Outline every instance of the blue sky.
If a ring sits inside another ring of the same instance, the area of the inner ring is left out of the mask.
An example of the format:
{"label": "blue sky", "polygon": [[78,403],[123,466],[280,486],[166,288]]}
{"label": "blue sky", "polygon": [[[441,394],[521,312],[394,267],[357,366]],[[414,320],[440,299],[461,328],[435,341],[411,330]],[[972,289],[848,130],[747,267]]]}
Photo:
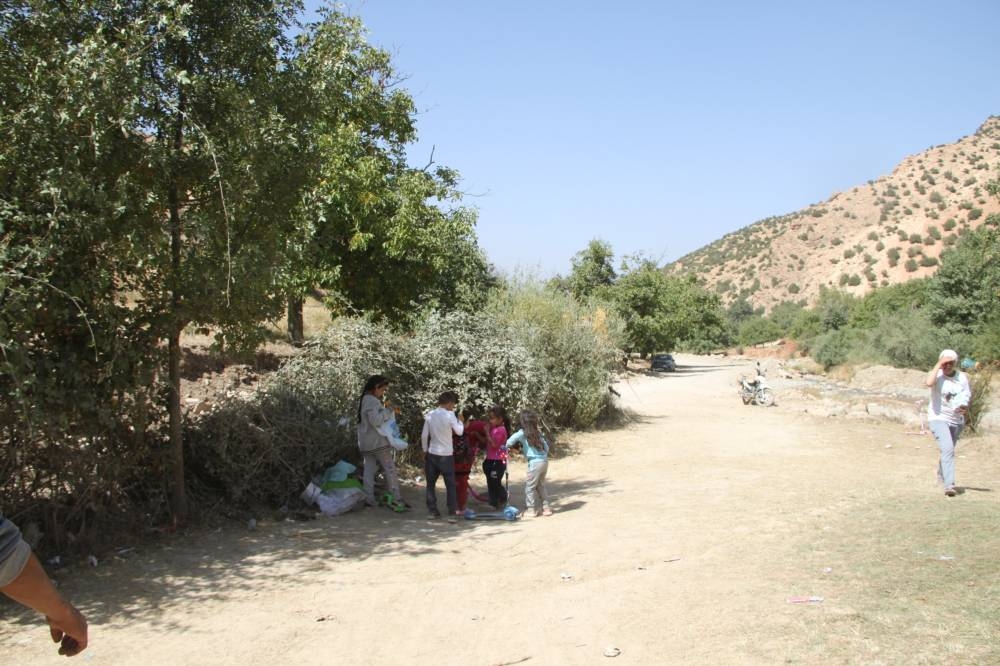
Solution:
{"label": "blue sky", "polygon": [[353,0],[342,7],[368,25],[370,43],[389,50],[419,108],[419,141],[409,152],[411,162],[423,167],[433,150],[437,162],[460,170],[467,203],[479,210],[478,238],[493,263],[504,272],[525,271],[544,277],[569,272],[571,257],[595,237],[609,241],[618,256],[640,252],[666,263],[764,217],[790,212],[888,172],[905,156],[973,133],[988,116],[1000,114],[1000,2],[993,0],[830,2],[668,1],[510,0]]}

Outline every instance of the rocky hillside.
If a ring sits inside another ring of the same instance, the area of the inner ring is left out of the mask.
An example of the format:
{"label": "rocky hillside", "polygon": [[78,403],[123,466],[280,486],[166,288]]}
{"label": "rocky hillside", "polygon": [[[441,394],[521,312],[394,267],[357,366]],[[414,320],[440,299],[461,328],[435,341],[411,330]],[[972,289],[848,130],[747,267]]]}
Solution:
{"label": "rocky hillside", "polygon": [[940,253],[958,240],[959,236],[982,224],[989,214],[1000,212],[1000,203],[986,192],[985,183],[1000,176],[1000,116],[992,116],[973,134],[954,143],[937,146],[903,160],[892,173],[832,196],[826,201],[786,215],[765,219],[732,233],[666,267],[669,272],[695,272],[729,304],[743,295],[755,306],[770,307],[787,299],[814,302],[822,285],[838,287],[859,296],[873,289],[934,273]]}

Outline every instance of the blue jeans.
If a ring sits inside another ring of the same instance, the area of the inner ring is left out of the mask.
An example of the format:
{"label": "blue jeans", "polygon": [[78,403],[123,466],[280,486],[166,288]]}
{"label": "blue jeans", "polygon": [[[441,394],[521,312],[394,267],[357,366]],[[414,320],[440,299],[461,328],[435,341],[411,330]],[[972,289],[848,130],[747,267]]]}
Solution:
{"label": "blue jeans", "polygon": [[964,425],[952,425],[944,421],[929,420],[929,426],[938,444],[940,455],[938,472],[939,478],[947,489],[955,486],[955,449]]}

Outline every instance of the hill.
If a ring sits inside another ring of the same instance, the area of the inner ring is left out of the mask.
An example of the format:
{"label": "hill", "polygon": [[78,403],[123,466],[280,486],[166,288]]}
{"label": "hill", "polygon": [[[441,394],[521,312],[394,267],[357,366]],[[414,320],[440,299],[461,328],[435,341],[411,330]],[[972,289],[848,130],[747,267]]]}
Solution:
{"label": "hill", "polygon": [[838,287],[860,296],[875,288],[929,275],[935,271],[942,251],[957,242],[960,236],[982,224],[989,214],[1000,212],[1000,203],[986,192],[985,184],[996,177],[1000,162],[1000,116],[991,116],[975,133],[950,144],[936,146],[905,159],[890,173],[793,213],[764,219],[727,235],[665,267],[669,273],[695,273],[728,304],[741,297],[767,310],[785,300],[816,301],[821,286]]}

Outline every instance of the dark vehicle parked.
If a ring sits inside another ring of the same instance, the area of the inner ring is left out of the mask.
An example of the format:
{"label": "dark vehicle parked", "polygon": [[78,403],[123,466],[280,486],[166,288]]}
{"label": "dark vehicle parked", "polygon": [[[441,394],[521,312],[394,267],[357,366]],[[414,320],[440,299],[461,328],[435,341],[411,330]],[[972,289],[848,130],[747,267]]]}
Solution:
{"label": "dark vehicle parked", "polygon": [[658,371],[673,372],[676,368],[676,364],[674,358],[669,354],[657,354],[652,357],[650,366],[652,371]]}

